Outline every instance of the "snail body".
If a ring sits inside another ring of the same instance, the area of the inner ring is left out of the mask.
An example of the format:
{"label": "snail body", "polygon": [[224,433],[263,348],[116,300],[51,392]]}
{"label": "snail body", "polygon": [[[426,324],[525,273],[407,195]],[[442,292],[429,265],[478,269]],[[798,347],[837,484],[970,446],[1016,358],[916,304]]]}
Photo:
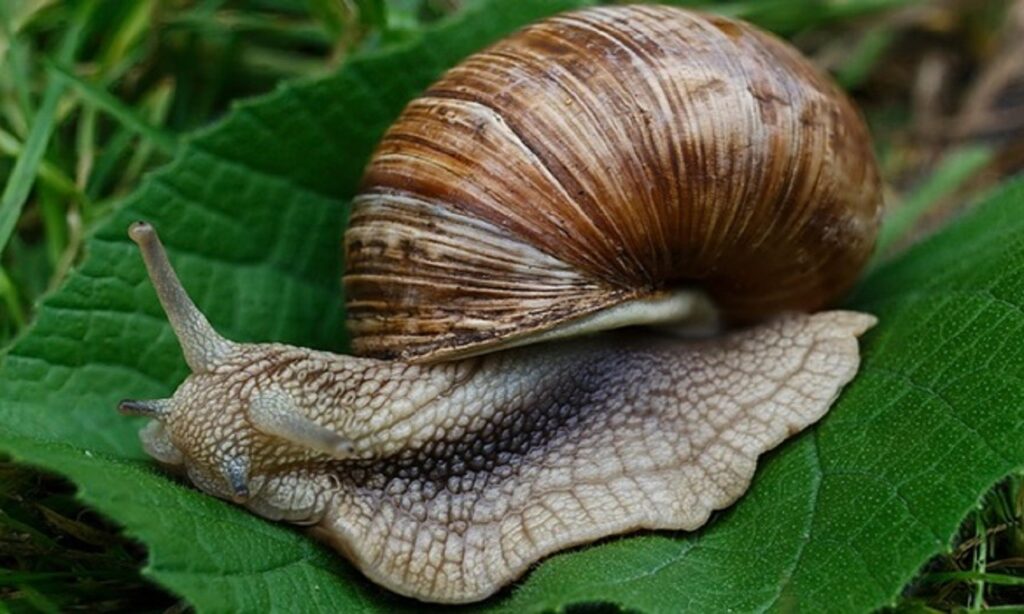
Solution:
{"label": "snail body", "polygon": [[[184,292],[151,225],[137,222],[130,230],[193,372],[170,399],[122,402],[122,412],[154,418],[141,433],[145,450],[166,465],[182,467],[197,487],[272,519],[307,525],[379,584],[421,600],[453,603],[482,600],[548,553],[609,535],[637,529],[695,529],[747,489],[759,455],[819,419],[858,369],[857,337],[874,323],[872,316],[844,311],[803,314],[834,301],[850,286],[870,252],[877,229],[880,185],[863,124],[847,100],[790,48],[745,24],[666,7],[631,6],[585,10],[545,20],[466,60],[410,105],[385,137],[370,164],[346,234],[346,289],[356,357],[276,344],[239,344],[220,337]],[[598,331],[629,324],[708,319],[709,304],[726,323],[765,322],[698,341],[651,330]]]}

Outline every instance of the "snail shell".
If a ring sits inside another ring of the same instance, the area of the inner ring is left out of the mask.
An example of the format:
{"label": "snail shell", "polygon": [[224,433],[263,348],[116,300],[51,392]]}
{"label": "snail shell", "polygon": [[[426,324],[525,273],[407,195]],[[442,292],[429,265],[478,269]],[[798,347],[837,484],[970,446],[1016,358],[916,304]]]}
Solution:
{"label": "snail shell", "polygon": [[472,353],[555,328],[609,307],[676,287],[700,286],[730,321],[751,321],[786,310],[812,311],[834,301],[849,288],[869,256],[879,224],[881,189],[867,130],[848,99],[790,46],[744,23],[663,6],[600,7],[561,15],[532,25],[455,67],[408,106],[384,137],[366,171],[363,192],[356,198],[346,239],[348,316],[357,354],[430,360]]}

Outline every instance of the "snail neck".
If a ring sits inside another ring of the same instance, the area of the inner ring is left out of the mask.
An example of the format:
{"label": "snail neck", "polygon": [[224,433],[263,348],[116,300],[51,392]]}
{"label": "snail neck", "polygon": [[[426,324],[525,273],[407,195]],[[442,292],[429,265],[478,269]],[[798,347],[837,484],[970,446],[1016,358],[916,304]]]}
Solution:
{"label": "snail neck", "polygon": [[428,427],[430,415],[425,409],[450,395],[474,375],[479,367],[479,359],[454,361],[425,365],[341,355],[298,348],[288,348],[294,355],[294,360],[289,362],[292,377],[284,384],[296,398],[306,392],[316,392],[305,395],[311,404],[301,410],[305,416],[351,440],[355,458],[389,456],[407,445],[406,439]]}
{"label": "snail neck", "polygon": [[513,338],[496,345],[491,345],[471,353],[459,355],[464,357],[560,339],[583,336],[603,331],[630,326],[648,326],[666,330],[676,335],[688,337],[707,337],[720,331],[719,313],[706,293],[691,289],[677,289],[633,299],[561,323],[556,327],[533,334]]}

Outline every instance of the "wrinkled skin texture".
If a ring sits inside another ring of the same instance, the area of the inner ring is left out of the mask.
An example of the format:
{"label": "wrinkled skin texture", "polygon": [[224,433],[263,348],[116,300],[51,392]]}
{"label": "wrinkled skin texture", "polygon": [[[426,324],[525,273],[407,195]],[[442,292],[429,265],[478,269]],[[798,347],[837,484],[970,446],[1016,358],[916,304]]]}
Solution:
{"label": "wrinkled skin texture", "polygon": [[[795,315],[717,339],[690,342],[634,331],[607,333],[572,342],[547,344],[448,363],[417,365],[335,355],[281,345],[234,345],[215,367],[189,377],[178,389],[164,414],[142,433],[147,450],[166,463],[183,464],[194,484],[212,495],[235,500],[264,517],[311,525],[315,534],[338,548],[370,578],[399,593],[430,601],[463,602],[483,599],[523,573],[529,565],[550,552],[605,536],[638,529],[695,529],[742,494],[751,480],[758,456],[819,419],[858,369],[857,336],[874,323],[872,316],[836,311],[810,315]],[[340,459],[299,446],[253,427],[252,402],[271,390],[303,418],[344,436],[351,445]]]}

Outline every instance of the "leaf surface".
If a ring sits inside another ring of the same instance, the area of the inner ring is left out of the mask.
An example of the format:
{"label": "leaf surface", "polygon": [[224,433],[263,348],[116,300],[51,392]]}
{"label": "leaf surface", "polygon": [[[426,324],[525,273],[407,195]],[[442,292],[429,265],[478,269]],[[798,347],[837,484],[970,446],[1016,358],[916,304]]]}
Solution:
{"label": "leaf surface", "polygon": [[[186,286],[219,330],[241,341],[274,340],[340,351],[345,348],[338,254],[345,209],[373,144],[406,102],[457,60],[524,23],[580,2],[485,1],[399,47],[360,56],[329,77],[285,86],[270,96],[240,105],[223,122],[187,141],[173,164],[150,178],[88,243],[88,257],[61,290],[43,302],[35,327],[12,347],[0,365],[0,448],[21,460],[67,475],[79,486],[82,499],[118,522],[150,548],[149,576],[205,611],[375,611],[410,605],[363,580],[346,562],[290,527],[272,524],[194,490],[153,467],[136,439],[140,424],[114,412],[118,399],[166,397],[186,374],[185,364],[125,230],[133,219],[148,219],[158,227]],[[512,591],[480,607],[532,611],[605,600],[645,611],[800,610],[861,611],[889,602],[927,557],[945,548],[959,521],[993,482],[1024,463],[1024,343],[1024,183],[1016,182],[994,195],[973,216],[873,273],[849,305],[878,315],[882,323],[864,339],[864,369],[823,423],[768,456],[747,496],[697,534],[653,534],[624,538],[554,556],[540,565]]]}

